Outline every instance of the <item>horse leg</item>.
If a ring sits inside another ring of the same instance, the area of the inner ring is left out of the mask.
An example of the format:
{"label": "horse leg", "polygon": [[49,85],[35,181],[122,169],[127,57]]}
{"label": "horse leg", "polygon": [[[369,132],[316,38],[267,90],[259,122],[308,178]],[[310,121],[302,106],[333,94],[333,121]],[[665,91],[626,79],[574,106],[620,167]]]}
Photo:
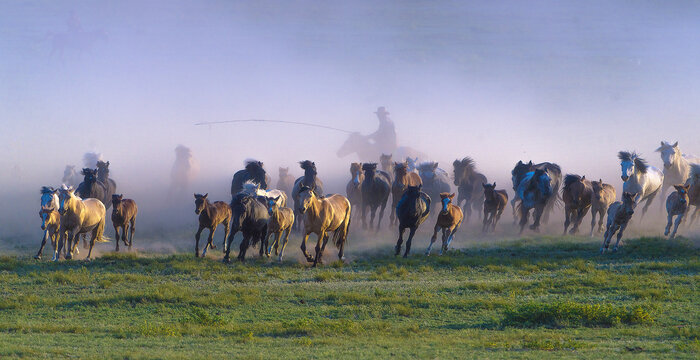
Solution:
{"label": "horse leg", "polygon": [[[269,258],[272,251],[272,247],[275,245],[280,233],[278,232],[274,234],[275,236],[275,240],[274,238],[273,243],[269,245],[269,248],[266,248],[265,255]],[[263,241],[267,244],[270,236],[273,235],[272,233],[268,231],[265,236],[265,241]]]}
{"label": "horse leg", "polygon": [[249,242],[251,237],[251,235],[244,232],[243,235],[243,239],[240,245],[238,259],[242,262],[246,261],[245,260],[245,254],[249,246]]}
{"label": "horse leg", "polygon": [[529,212],[530,211],[525,209],[524,205],[521,204],[520,224],[520,230],[519,234],[521,235],[523,233],[524,229],[528,222]]}
{"label": "horse leg", "polygon": [[227,240],[231,232],[231,227],[230,218],[227,218],[224,223],[225,229],[225,234],[224,239],[222,243],[222,251],[225,252],[227,248]]}
{"label": "horse leg", "polygon": [[231,245],[236,232],[237,231],[234,231],[229,234],[228,238],[225,238],[226,244],[224,247],[225,249],[225,255],[223,261],[225,263],[230,263],[230,255]]}
{"label": "horse leg", "polygon": [[210,228],[209,234],[207,239],[207,243],[206,243],[201,255],[201,257],[205,257],[207,252],[207,251],[212,244],[213,243],[213,239],[217,226],[215,225]]}
{"label": "horse leg", "polygon": [[624,224],[620,225],[619,230],[617,236],[617,240],[613,250],[613,252],[616,252],[618,249],[619,244],[621,239],[623,235],[623,233],[627,226],[629,222],[625,222]]}
{"label": "horse leg", "polygon": [[324,245],[327,241],[327,236],[326,231],[322,230],[318,235],[317,243],[315,247],[315,255],[312,267],[316,267],[321,258],[322,254],[322,242]]}
{"label": "horse leg", "polygon": [[399,226],[399,235],[396,246],[395,247],[395,256],[397,256],[400,254],[401,248],[403,241],[403,235],[405,231],[405,227]]}
{"label": "horse leg", "polygon": [[305,233],[302,239],[301,245],[301,249],[304,256],[306,257],[308,263],[309,262],[313,262],[314,260],[307,252],[307,241],[310,233]]}
{"label": "horse leg", "polygon": [[463,209],[465,216],[465,223],[469,223],[470,218],[472,214],[472,205],[470,199],[466,199]]}
{"label": "horse leg", "polygon": [[115,230],[115,244],[116,242],[115,248],[115,252],[118,252],[119,250],[119,244],[120,236],[119,229],[119,225],[113,223],[113,226]]}
{"label": "horse leg", "polygon": [[284,251],[288,242],[289,235],[291,231],[291,228],[289,228],[283,232],[278,233],[278,236],[276,240],[276,244],[278,242],[280,237],[284,234],[283,243],[282,241],[281,247],[279,251],[279,259],[278,257],[279,262],[282,262]]}
{"label": "horse leg", "polygon": [[440,255],[447,251],[447,234],[448,228],[443,227],[442,230],[442,243],[440,251]]}
{"label": "horse leg", "polygon": [[611,232],[613,231],[615,225],[613,224],[608,224],[605,232],[603,237],[603,241],[601,245],[600,252],[602,254],[608,249],[610,240],[612,236]]}
{"label": "horse leg", "polygon": [[361,214],[362,222],[362,228],[365,229],[367,228],[366,217],[366,209],[367,205],[364,202],[364,198],[361,206],[362,208]]}
{"label": "horse leg", "polygon": [[510,204],[511,203],[513,218],[513,224],[516,224],[518,220],[518,218],[516,208],[516,199],[515,197],[511,200]]}
{"label": "horse leg", "polygon": [[591,226],[590,230],[589,237],[593,237],[594,230],[596,222],[596,214],[598,211],[597,209],[591,211],[591,218],[592,216],[591,222]]}
{"label": "horse leg", "polygon": [[376,230],[379,231],[380,229],[381,220],[382,220],[387,203],[386,201],[382,203],[380,210],[379,217],[377,221],[377,226]]}
{"label": "horse leg", "polygon": [[582,222],[584,217],[586,216],[589,210],[589,208],[584,208],[583,210],[579,209],[577,215],[576,222],[574,223],[574,227],[570,230],[572,231],[569,233],[573,235],[577,233]]}
{"label": "horse leg", "polygon": [[490,213],[485,207],[483,212],[484,214],[482,224],[482,233],[486,233],[487,232],[489,227],[490,227],[489,214]]}
{"label": "horse leg", "polygon": [[195,256],[198,257],[199,257],[199,243],[202,230],[203,232],[204,227],[200,224],[198,230],[195,235],[195,241],[196,239],[195,248]]}
{"label": "horse leg", "polygon": [[376,213],[378,206],[371,206],[370,209],[370,223],[369,228],[370,230],[374,228],[374,222]]}
{"label": "horse leg", "polygon": [[497,223],[502,215],[504,209],[502,207],[500,210],[496,210],[495,215],[495,219],[493,215],[491,217],[491,232],[495,232],[495,230]]}
{"label": "horse leg", "polygon": [[434,232],[430,240],[430,243],[426,251],[426,256],[430,256],[430,252],[434,242],[436,241],[438,230],[439,232],[440,226],[436,224],[434,228]]}
{"label": "horse leg", "polygon": [[135,230],[135,217],[132,217],[131,221],[130,219],[129,236],[129,240],[128,249],[130,252],[132,247],[133,241],[133,237]]}
{"label": "horse leg", "polygon": [[[91,252],[94,246],[94,244],[98,234],[97,233],[97,228],[96,228],[92,231],[92,235],[89,243],[89,247],[88,254],[86,260],[89,261],[91,260]],[[118,242],[118,238],[116,241]]]}
{"label": "horse leg", "polygon": [[640,220],[643,219],[644,216],[646,212],[652,203],[659,190],[656,190],[654,193],[650,194],[646,202],[642,212],[642,216],[641,216]]}
{"label": "horse leg", "polygon": [[572,210],[568,207],[570,206],[566,206],[565,209],[565,215],[564,230],[562,236],[566,235],[567,234],[567,230],[571,222],[571,216]]}
{"label": "horse leg", "polygon": [[413,237],[414,237],[417,227],[411,227],[409,231],[409,236],[407,240],[406,245],[405,252],[403,257],[406,258],[410,252],[410,249]]}
{"label": "horse leg", "polygon": [[675,222],[674,229],[669,239],[674,239],[676,235],[678,228],[681,222],[683,221],[685,212],[678,215]]}
{"label": "horse leg", "polygon": [[599,214],[598,228],[598,232],[603,232],[604,230],[603,224],[604,220],[604,218],[607,208],[603,208],[605,209],[600,209]]}
{"label": "horse leg", "polygon": [[545,213],[546,207],[546,205],[539,205],[539,204],[535,206],[534,222],[530,227],[530,229],[534,231],[539,232],[540,220],[541,222],[542,217],[546,212]]}
{"label": "horse leg", "polygon": [[664,236],[668,236],[670,229],[672,225],[673,219],[672,221],[673,216],[672,213],[669,212],[667,216],[667,224],[665,228],[664,235]]}
{"label": "horse leg", "polygon": [[396,219],[395,212],[396,204],[397,200],[393,198],[395,197],[394,196],[392,193],[392,205],[390,215],[390,225],[394,225],[396,223]]}
{"label": "horse leg", "polygon": [[447,251],[448,250],[450,246],[452,241],[454,240],[454,236],[460,224],[455,224],[452,228],[447,234],[447,241],[445,250]]}

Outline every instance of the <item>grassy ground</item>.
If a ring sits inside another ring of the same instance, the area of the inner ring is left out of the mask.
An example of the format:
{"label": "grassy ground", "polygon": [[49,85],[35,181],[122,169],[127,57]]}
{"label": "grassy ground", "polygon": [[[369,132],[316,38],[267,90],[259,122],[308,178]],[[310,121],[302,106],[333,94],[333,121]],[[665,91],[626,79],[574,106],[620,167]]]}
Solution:
{"label": "grassy ground", "polygon": [[280,264],[259,260],[228,265],[209,259],[195,259],[190,255],[106,254],[90,263],[79,261],[54,263],[13,256],[0,257],[0,358],[204,358],[232,355],[238,358],[494,358],[551,358],[654,357],[697,358],[700,351],[700,294],[697,288],[700,266],[700,251],[688,240],[630,239],[619,254],[598,255],[599,240],[583,238],[534,238],[473,246],[441,256],[412,255],[409,259],[363,254],[348,264],[336,262],[315,270],[294,262]]}

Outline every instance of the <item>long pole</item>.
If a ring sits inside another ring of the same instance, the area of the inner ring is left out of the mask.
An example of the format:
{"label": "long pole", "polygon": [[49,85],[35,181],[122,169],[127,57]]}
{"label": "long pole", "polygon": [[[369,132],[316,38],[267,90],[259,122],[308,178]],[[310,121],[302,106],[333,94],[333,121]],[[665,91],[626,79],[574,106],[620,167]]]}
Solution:
{"label": "long pole", "polygon": [[291,121],[278,120],[260,119],[245,119],[241,120],[226,120],[222,121],[202,122],[196,123],[193,125],[210,125],[219,124],[234,123],[257,122],[279,123],[286,124],[291,124],[322,128],[338,131],[345,133],[352,133],[354,132],[342,129],[329,126],[311,123]]}

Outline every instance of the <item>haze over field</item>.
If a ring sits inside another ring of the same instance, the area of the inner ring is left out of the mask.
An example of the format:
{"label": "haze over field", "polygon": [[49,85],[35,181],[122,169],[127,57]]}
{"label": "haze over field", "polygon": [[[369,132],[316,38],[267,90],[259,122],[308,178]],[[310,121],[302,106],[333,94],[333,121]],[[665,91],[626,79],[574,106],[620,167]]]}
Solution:
{"label": "haze over field", "polygon": [[[302,174],[296,162],[307,158],[316,161],[321,179],[328,179],[330,191],[343,193],[350,157],[339,159],[334,154],[347,135],[330,130],[290,125],[239,124],[194,126],[198,122],[256,118],[316,123],[367,134],[376,130],[375,108],[386,105],[396,126],[399,145],[411,146],[428,154],[450,172],[453,159],[471,155],[485,174],[510,190],[510,170],[519,159],[560,163],[563,171],[601,178],[621,189],[617,150],[637,150],[655,166],[662,166],[656,150],[661,140],[678,141],[683,151],[700,155],[700,41],[700,2],[590,1],[575,3],[556,1],[435,2],[375,1],[121,1],[112,3],[88,1],[7,1],[0,2],[0,201],[0,238],[14,237],[33,244],[39,239],[39,188],[44,185],[59,186],[65,164],[79,165],[86,151],[100,152],[111,164],[111,174],[118,184],[117,191],[137,200],[148,232],[161,231],[172,217],[195,223],[191,192],[204,192],[227,202],[231,176],[250,157],[264,161],[276,184],[277,166],[290,166],[295,177]],[[190,146],[201,168],[191,191],[175,199],[165,199],[176,145]]]}

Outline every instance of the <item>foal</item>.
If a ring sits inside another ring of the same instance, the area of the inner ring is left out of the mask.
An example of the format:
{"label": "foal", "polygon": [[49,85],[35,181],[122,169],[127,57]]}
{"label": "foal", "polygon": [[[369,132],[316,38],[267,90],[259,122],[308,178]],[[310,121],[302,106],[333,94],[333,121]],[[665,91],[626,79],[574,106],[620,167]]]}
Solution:
{"label": "foal", "polygon": [[442,209],[438,215],[436,223],[429,247],[426,251],[426,255],[429,255],[433,244],[436,240],[438,231],[442,229],[442,246],[440,251],[440,255],[446,252],[456,232],[462,223],[463,217],[463,213],[459,206],[452,204],[452,200],[455,196],[454,192],[451,194],[444,192],[440,194]]}
{"label": "foal", "polygon": [[608,248],[613,235],[619,230],[617,237],[617,241],[613,250],[614,252],[618,250],[618,245],[623,235],[623,233],[630,221],[634,212],[637,202],[635,201],[636,193],[632,193],[624,192],[622,196],[622,201],[617,201],[610,206],[607,213],[607,228],[604,236],[604,240],[600,250],[603,254]]}
{"label": "foal", "polygon": [[196,208],[194,213],[199,214],[199,225],[198,230],[195,235],[196,242],[195,249],[195,256],[199,258],[199,242],[201,233],[205,228],[209,229],[208,241],[202,253],[202,257],[204,257],[209,247],[214,248],[213,237],[218,225],[223,223],[225,229],[224,244],[223,242],[224,252],[226,249],[226,243],[230,230],[230,223],[232,212],[229,205],[221,201],[217,201],[212,204],[207,199],[208,193],[203,195],[199,194],[194,194]]}
{"label": "foal", "polygon": [[598,232],[603,232],[603,226],[604,216],[611,204],[615,202],[616,194],[615,188],[609,184],[603,183],[602,178],[597,181],[592,181],[591,184],[592,189],[591,200],[591,218],[592,216],[590,235],[592,238],[596,222],[596,214],[599,214],[598,225]]}
{"label": "foal", "polygon": [[[131,199],[123,199],[123,194],[112,194],[112,202],[113,210],[111,218],[115,231],[116,247],[115,251],[119,252],[119,242],[120,238],[119,229],[120,227],[122,230],[121,238],[124,244],[128,246],[128,250],[131,250],[135,228],[135,220],[138,210],[138,208],[135,201]],[[127,244],[127,231],[129,231],[129,239]]]}
{"label": "foal", "polygon": [[688,193],[689,185],[674,185],[676,192],[671,193],[667,198],[666,202],[667,216],[667,223],[664,234],[665,236],[669,235],[670,230],[673,220],[673,216],[677,216],[673,231],[668,239],[673,239],[675,236],[680,223],[683,221],[689,207],[689,198]]}
{"label": "foal", "polygon": [[494,233],[496,225],[502,214],[508,202],[508,196],[506,190],[496,190],[496,185],[495,181],[492,185],[482,183],[484,190],[484,215],[482,232],[486,233],[490,231]]}
{"label": "foal", "polygon": [[278,255],[278,246],[280,238],[284,235],[284,239],[279,252],[279,262],[282,262],[283,255],[285,250],[294,220],[294,211],[287,207],[282,207],[278,206],[278,198],[269,198],[267,201],[267,206],[269,217],[266,237],[264,243],[268,245],[268,240],[271,234],[275,235],[273,243],[269,245],[266,255],[269,257],[274,244],[275,255]]}

